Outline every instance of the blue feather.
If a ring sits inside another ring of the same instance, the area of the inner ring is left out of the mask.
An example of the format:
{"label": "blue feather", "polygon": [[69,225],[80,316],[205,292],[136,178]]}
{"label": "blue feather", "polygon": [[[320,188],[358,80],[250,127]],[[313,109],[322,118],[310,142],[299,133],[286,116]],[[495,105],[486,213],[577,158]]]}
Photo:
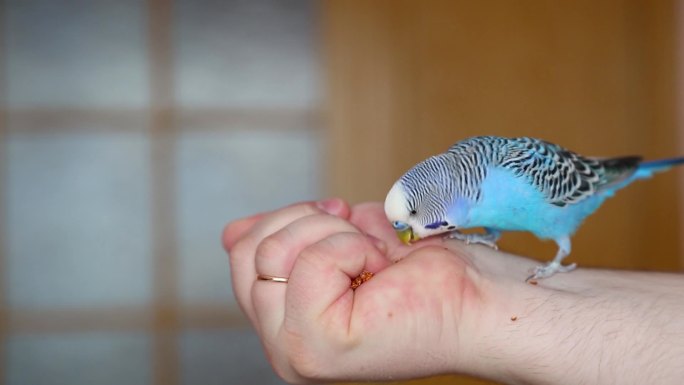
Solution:
{"label": "blue feather", "polygon": [[642,162],[639,165],[636,173],[645,175],[642,177],[648,177],[654,173],[659,172],[666,171],[672,167],[677,165],[684,164],[684,157],[676,157],[678,158],[673,158]]}

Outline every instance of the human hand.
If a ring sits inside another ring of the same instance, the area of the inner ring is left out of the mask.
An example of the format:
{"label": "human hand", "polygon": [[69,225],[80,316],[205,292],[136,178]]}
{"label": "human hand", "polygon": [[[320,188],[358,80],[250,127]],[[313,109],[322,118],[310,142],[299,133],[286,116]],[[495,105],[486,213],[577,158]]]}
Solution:
{"label": "human hand", "polygon": [[[445,247],[441,239],[425,240],[411,247],[401,244],[386,220],[380,204],[365,204],[350,208],[341,200],[333,200],[323,209],[310,202],[234,222],[224,231],[224,244],[230,255],[234,289],[238,302],[260,335],[268,357],[277,373],[287,381],[300,383],[339,380],[380,380],[410,378],[469,370],[473,365],[469,363],[476,355],[473,351],[481,317],[480,290],[475,283],[477,274],[467,256]],[[364,270],[375,273],[374,277],[354,291],[350,287],[350,280]],[[289,277],[288,284],[256,280],[256,274]]]}
{"label": "human hand", "polygon": [[[236,221],[225,228],[223,240],[230,257],[235,295],[262,340],[267,355],[277,373],[287,381],[300,383],[339,380],[380,380],[412,378],[444,373],[465,373],[509,383],[566,384],[644,383],[656,377],[661,384],[681,383],[684,339],[684,307],[680,306],[684,283],[680,275],[671,274],[581,269],[530,285],[522,282],[528,271],[537,265],[535,261],[476,245],[465,247],[461,242],[437,238],[425,239],[409,247],[401,244],[394,235],[379,204],[363,204],[351,208],[341,200],[328,200],[325,204],[305,203]],[[365,269],[377,274],[353,292],[349,287],[351,279]],[[256,280],[257,274],[289,277],[288,284]]]}

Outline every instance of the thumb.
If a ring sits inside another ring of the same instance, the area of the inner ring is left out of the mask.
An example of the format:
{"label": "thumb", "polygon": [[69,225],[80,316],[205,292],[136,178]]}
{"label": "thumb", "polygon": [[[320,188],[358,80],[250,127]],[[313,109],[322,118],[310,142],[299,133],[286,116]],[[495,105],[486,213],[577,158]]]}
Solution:
{"label": "thumb", "polygon": [[348,219],[350,217],[351,211],[349,204],[345,201],[339,198],[329,198],[316,202],[317,207],[329,214],[337,216],[344,219]]}

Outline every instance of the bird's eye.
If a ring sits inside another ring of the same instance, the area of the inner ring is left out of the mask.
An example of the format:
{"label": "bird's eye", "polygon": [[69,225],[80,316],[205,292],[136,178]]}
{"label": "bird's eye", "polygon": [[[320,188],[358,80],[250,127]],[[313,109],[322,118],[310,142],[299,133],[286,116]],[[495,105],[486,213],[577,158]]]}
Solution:
{"label": "bird's eye", "polygon": [[412,215],[416,215],[417,213],[418,212],[414,209],[415,210],[411,210],[410,213]]}

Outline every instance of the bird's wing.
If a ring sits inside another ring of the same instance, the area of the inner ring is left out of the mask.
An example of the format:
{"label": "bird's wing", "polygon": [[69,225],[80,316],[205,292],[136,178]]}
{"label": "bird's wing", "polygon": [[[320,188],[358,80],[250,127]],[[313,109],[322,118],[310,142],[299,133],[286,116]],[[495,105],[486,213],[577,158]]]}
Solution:
{"label": "bird's wing", "polygon": [[554,144],[533,138],[522,137],[510,139],[502,155],[500,166],[510,169],[517,175],[525,178],[544,194],[549,203],[559,206],[576,203],[629,177],[636,169],[640,161],[640,157],[630,157],[603,159],[584,157]]}

